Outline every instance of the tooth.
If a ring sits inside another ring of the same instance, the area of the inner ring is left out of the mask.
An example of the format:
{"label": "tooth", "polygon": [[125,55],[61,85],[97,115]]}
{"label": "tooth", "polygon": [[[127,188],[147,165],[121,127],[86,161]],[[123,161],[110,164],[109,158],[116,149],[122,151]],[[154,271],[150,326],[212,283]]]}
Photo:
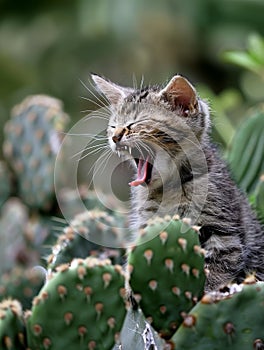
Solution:
{"label": "tooth", "polygon": [[131,156],[132,153],[132,149],[133,148],[129,147],[129,152]]}

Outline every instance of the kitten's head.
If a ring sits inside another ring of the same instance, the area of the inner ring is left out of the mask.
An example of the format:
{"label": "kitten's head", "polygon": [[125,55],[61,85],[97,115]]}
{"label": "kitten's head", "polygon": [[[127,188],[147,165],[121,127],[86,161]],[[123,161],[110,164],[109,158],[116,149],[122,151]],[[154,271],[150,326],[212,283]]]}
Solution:
{"label": "kitten's head", "polygon": [[109,109],[110,113],[108,131],[109,143],[113,151],[120,155],[131,155],[137,168],[137,178],[129,184],[135,186],[146,184],[151,187],[156,187],[168,179],[174,172],[174,167],[178,167],[180,163],[198,153],[194,150],[199,148],[207,134],[210,122],[208,107],[198,96],[196,90],[186,79],[179,75],[174,76],[165,86],[150,86],[139,89],[128,88],[117,85],[97,75],[91,75],[99,92],[103,93],[110,103]]}

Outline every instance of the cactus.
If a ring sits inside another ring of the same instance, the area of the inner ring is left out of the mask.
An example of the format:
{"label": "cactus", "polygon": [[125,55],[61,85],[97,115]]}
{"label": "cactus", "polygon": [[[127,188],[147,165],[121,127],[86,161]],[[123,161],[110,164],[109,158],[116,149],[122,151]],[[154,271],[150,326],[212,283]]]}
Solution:
{"label": "cactus", "polygon": [[143,229],[135,247],[132,248],[128,258],[128,269],[130,273],[130,285],[133,291],[135,299],[138,300],[143,312],[152,325],[160,334],[164,338],[170,338],[182,321],[182,313],[190,310],[194,304],[202,296],[205,281],[203,252],[200,247],[198,233],[188,225],[187,220],[180,221],[176,216],[173,220],[169,217],[164,219],[156,219]]}
{"label": "cactus", "polygon": [[13,268],[16,264],[21,262],[22,254],[24,259],[29,259],[31,262],[32,257],[27,254],[25,247],[25,243],[23,237],[23,229],[25,226],[28,219],[28,211],[25,205],[17,198],[10,197],[5,203],[1,210],[0,225],[0,272],[4,272],[8,270]]}
{"label": "cactus", "polygon": [[7,166],[7,165],[4,161],[0,161],[0,208],[2,208],[2,207],[5,202],[9,197],[11,194],[12,189],[11,188],[12,182],[11,184],[12,177],[11,173]]}
{"label": "cactus", "polygon": [[81,213],[85,211],[85,209],[89,210],[93,210],[97,209],[99,210],[108,212],[109,214],[113,214],[119,210],[117,201],[111,196],[100,193],[90,190],[84,185],[80,185],[77,190],[78,191],[66,188],[62,188],[57,195],[60,206],[64,215],[68,219],[73,219],[74,216]]}
{"label": "cactus", "polygon": [[255,194],[255,209],[258,217],[260,221],[264,224],[264,174],[262,174],[256,187]]}
{"label": "cactus", "polygon": [[59,100],[43,95],[28,96],[20,105],[13,107],[11,118],[6,124],[4,129],[5,139],[3,147],[5,156],[8,160],[17,178],[19,195],[22,199],[29,207],[40,208],[44,210],[50,209],[53,205],[54,193],[54,166],[56,158],[61,142],[61,132],[64,131],[68,118],[62,110],[62,105]]}
{"label": "cactus", "polygon": [[249,193],[253,193],[260,176],[264,171],[264,155],[263,151],[264,147],[264,112],[258,112],[243,123],[235,135],[228,158],[231,169],[237,182],[242,189]]}
{"label": "cactus", "polygon": [[125,227],[123,230],[124,219],[120,214],[110,215],[106,212],[98,210],[92,210],[76,215],[68,227],[64,228],[63,233],[58,238],[57,242],[52,249],[52,253],[48,258],[48,265],[49,269],[54,270],[59,265],[65,263],[70,263],[73,258],[85,258],[90,255],[97,256],[95,257],[111,258],[114,263],[122,263],[122,259],[124,252],[120,248],[125,244],[124,237]]}
{"label": "cactus", "polygon": [[3,274],[0,278],[0,301],[9,297],[19,300],[23,307],[23,309],[30,309],[32,302],[33,298],[38,294],[44,283],[45,278],[44,273],[41,269],[25,269],[17,266],[10,271]]}
{"label": "cactus", "polygon": [[22,308],[20,304],[17,300],[7,299],[0,302],[0,348],[3,350],[26,350],[26,345],[25,328],[24,321],[22,315]]}
{"label": "cactus", "polygon": [[183,323],[172,339],[176,349],[181,350],[195,349],[236,350],[246,350],[251,349],[260,350],[264,348],[264,334],[263,330],[264,320],[264,281],[243,286],[241,291],[236,292],[232,295],[223,296],[219,298],[217,294],[211,294],[205,295],[197,305],[192,309],[190,313],[185,315]]}
{"label": "cactus", "polygon": [[48,215],[41,215],[38,213],[33,213],[28,220],[24,228],[23,237],[27,250],[32,250],[32,255],[35,254],[37,262],[46,268],[46,258],[49,253],[50,255],[50,250],[57,240],[58,232],[62,231],[66,224],[61,220],[56,220]]}
{"label": "cactus", "polygon": [[86,260],[78,259],[73,260],[70,267],[66,265],[57,266],[57,271],[48,281],[34,300],[31,316],[27,319],[27,330],[29,347],[35,350],[62,349],[108,350],[112,347],[117,339],[125,317],[126,312],[126,308],[124,300],[125,293],[124,284],[124,278],[121,267],[117,265],[113,266],[108,259],[104,261],[89,257]]}

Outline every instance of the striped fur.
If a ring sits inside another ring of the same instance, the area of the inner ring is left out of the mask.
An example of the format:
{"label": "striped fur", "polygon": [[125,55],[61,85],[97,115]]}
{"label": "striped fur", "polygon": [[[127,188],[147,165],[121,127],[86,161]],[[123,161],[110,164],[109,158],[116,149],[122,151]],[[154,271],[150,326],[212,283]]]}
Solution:
{"label": "striped fur", "polygon": [[179,76],[173,77],[169,83],[163,87],[156,86],[143,88],[138,90],[121,87],[95,75],[94,80],[99,90],[109,99],[111,112],[108,131],[109,141],[112,150],[126,154],[129,147],[151,154],[153,165],[150,182],[146,185],[140,185],[132,188],[131,226],[134,232],[145,225],[154,216],[161,216],[178,213],[182,217],[189,217],[193,224],[200,226],[200,240],[207,253],[206,258],[206,266],[209,271],[206,290],[214,290],[230,282],[240,282],[248,273],[255,273],[258,279],[264,280],[264,240],[263,229],[258,222],[244,195],[237,187],[233,181],[225,164],[218,154],[216,147],[212,144],[209,136],[210,132],[210,122],[209,109],[206,103],[200,99],[192,85],[185,79]]}

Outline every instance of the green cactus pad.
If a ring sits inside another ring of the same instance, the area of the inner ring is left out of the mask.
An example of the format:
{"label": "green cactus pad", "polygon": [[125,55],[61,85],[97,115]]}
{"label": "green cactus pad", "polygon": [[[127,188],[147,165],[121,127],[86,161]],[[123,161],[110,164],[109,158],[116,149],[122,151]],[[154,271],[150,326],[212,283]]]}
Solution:
{"label": "green cactus pad", "polygon": [[23,309],[27,309],[31,308],[32,301],[34,297],[38,294],[44,283],[45,277],[43,272],[39,269],[28,269],[22,268],[17,266],[10,271],[5,273],[1,275],[0,280],[0,301],[7,298],[11,298],[19,300],[23,307]]}
{"label": "green cactus pad", "polygon": [[66,228],[66,223],[62,220],[52,217],[54,216],[40,214],[35,212],[29,218],[24,228],[23,237],[28,250],[32,250],[32,255],[35,255],[38,261],[33,265],[40,264],[46,266],[46,258],[50,251],[52,245],[54,245],[57,240],[58,236],[58,232],[62,231],[65,226]]}
{"label": "green cactus pad", "polygon": [[48,258],[49,269],[53,270],[59,265],[65,263],[70,263],[75,258],[85,258],[91,255],[98,257],[110,258],[115,263],[121,263],[124,253],[122,249],[119,249],[125,244],[124,239],[126,229],[124,227],[124,217],[119,214],[110,214],[106,212],[98,210],[91,210],[79,214],[70,222],[70,226],[65,227],[62,233],[58,238],[57,242],[52,249],[52,253]]}
{"label": "green cactus pad", "polygon": [[24,321],[22,315],[22,307],[20,303],[16,300],[7,299],[0,302],[0,349],[5,350],[26,350],[26,341]]}
{"label": "green cactus pad", "polygon": [[254,190],[260,176],[264,171],[264,112],[260,111],[245,121],[238,130],[234,137],[228,158],[231,169],[237,182],[242,189],[251,194]]}
{"label": "green cactus pad", "polygon": [[199,244],[199,239],[197,231],[189,226],[186,219],[182,221],[177,218],[172,219],[169,217],[164,219],[156,219],[140,232],[140,236],[129,255],[128,262],[128,269],[130,273],[130,285],[134,294],[135,299],[139,302],[141,308],[146,317],[150,321],[153,328],[157,330],[163,338],[170,338],[176,330],[183,320],[182,315],[183,312],[188,312],[202,295],[205,281],[203,252]]}
{"label": "green cactus pad", "polygon": [[192,309],[190,313],[185,315],[185,320],[172,339],[177,350],[190,350],[188,349],[205,350],[209,349],[220,350],[224,349],[229,350],[259,350],[264,349],[264,281],[259,283],[248,285],[244,285],[242,291],[236,293],[219,299],[216,295],[205,295],[197,305]]}
{"label": "green cactus pad", "polygon": [[33,304],[32,313],[27,322],[27,327],[29,347],[35,350],[63,349],[72,350],[109,350],[113,346],[119,335],[126,313],[126,306],[124,300],[125,293],[124,282],[124,277],[120,266],[111,264],[109,260],[99,261],[98,259],[89,257],[86,260],[78,259],[73,260],[71,266],[63,265],[57,268],[57,272],[51,277],[35,299]]}
{"label": "green cactus pad", "polygon": [[45,210],[50,209],[53,203],[54,193],[54,168],[55,162],[62,140],[62,131],[64,131],[69,118],[62,110],[62,105],[60,101],[54,98],[43,95],[28,96],[21,104],[13,108],[10,120],[6,123],[4,131],[5,136],[4,147],[4,155],[8,160],[15,174],[18,181],[18,189],[19,195],[28,206]]}

